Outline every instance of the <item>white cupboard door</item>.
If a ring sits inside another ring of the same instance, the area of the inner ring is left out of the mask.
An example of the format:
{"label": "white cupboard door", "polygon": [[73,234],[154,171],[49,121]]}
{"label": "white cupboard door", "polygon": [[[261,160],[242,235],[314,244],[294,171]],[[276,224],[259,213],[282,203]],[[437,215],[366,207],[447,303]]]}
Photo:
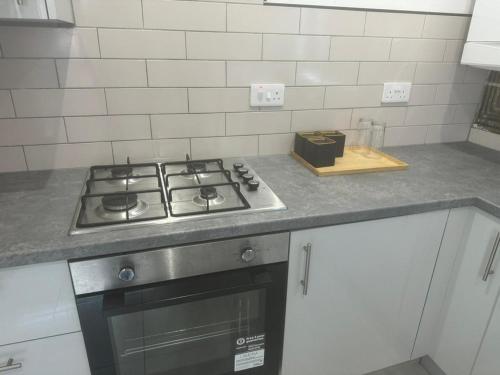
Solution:
{"label": "white cupboard door", "polygon": [[[85,349],[82,333],[80,332],[70,334],[57,336],[10,345],[0,347],[0,371],[5,370],[1,373],[16,375],[90,375],[90,371]],[[8,360],[12,358],[11,371],[1,367],[8,365]]]}
{"label": "white cupboard door", "polygon": [[67,263],[63,261],[10,268],[0,269],[0,345],[3,345],[61,334],[79,331],[81,330],[71,281]]}
{"label": "white cupboard door", "polygon": [[490,323],[483,341],[472,372],[472,375],[498,375],[500,370],[500,301],[497,301],[497,304],[492,316]]}
{"label": "white cupboard door", "polygon": [[[291,239],[284,352],[282,375],[359,375],[405,361],[410,359],[427,293],[447,218],[448,210],[429,213],[294,232]],[[311,244],[307,295],[304,295],[302,281],[305,273],[306,253],[303,248],[307,243]]]}
{"label": "white cupboard door", "polygon": [[[451,281],[444,308],[442,331],[438,333],[436,351],[431,356],[444,372],[451,375],[469,375],[471,371],[500,289],[500,252],[492,264],[492,270],[497,270],[495,274],[488,275],[487,281],[483,280],[488,262],[492,253],[496,237],[500,229],[500,221],[482,212],[475,210],[470,229],[463,244],[464,248],[460,251],[461,257],[457,259],[454,271],[454,277]],[[497,351],[497,356],[500,349],[500,346]]]}
{"label": "white cupboard door", "polygon": [[0,18],[7,19],[33,19],[44,20],[48,19],[48,15],[45,0],[2,0],[0,3]]}

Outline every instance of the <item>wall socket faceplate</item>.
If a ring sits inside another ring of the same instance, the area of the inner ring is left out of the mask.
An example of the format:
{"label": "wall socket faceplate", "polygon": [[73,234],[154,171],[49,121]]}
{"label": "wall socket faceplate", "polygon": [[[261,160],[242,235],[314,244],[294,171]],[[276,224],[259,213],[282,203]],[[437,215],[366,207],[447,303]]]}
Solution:
{"label": "wall socket faceplate", "polygon": [[382,103],[405,103],[409,102],[411,90],[411,86],[412,86],[411,82],[384,82],[384,88],[382,98]]}
{"label": "wall socket faceplate", "polygon": [[251,84],[250,103],[251,106],[284,106],[284,94],[285,88],[284,84]]}

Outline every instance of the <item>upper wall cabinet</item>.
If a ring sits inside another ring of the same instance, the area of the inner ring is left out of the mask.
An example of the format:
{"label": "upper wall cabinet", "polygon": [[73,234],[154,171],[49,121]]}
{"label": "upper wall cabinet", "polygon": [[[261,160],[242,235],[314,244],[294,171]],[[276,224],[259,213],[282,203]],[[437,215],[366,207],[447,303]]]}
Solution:
{"label": "upper wall cabinet", "polygon": [[51,23],[74,24],[74,19],[71,0],[0,0],[0,22],[16,23],[23,22]]}
{"label": "upper wall cabinet", "polygon": [[477,0],[475,4],[467,41],[464,48],[462,59],[462,63],[465,64],[487,69],[500,70],[500,2],[497,0]]}

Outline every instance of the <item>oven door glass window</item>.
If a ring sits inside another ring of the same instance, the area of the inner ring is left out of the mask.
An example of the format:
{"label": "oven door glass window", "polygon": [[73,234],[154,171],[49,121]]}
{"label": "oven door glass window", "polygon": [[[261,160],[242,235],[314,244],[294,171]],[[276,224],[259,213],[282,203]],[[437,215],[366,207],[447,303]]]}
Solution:
{"label": "oven door glass window", "polygon": [[[111,342],[116,373],[122,375],[201,375],[221,375],[263,366],[265,361],[266,289],[263,288],[215,297],[132,312],[109,315],[107,325]],[[139,290],[133,298],[141,298]]]}

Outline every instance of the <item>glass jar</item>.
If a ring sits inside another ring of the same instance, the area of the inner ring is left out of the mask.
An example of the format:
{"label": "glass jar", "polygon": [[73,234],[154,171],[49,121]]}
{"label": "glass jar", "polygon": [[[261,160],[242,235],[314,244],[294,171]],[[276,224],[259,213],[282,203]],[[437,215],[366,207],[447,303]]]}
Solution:
{"label": "glass jar", "polygon": [[361,118],[358,123],[357,129],[357,136],[355,142],[353,142],[353,152],[364,154],[368,153],[371,142],[372,120],[368,118]]}
{"label": "glass jar", "polygon": [[376,152],[376,151],[384,146],[384,142],[386,123],[378,121],[373,121],[372,126],[372,130],[370,144],[370,152],[366,155],[371,158],[379,158],[380,154]]}

